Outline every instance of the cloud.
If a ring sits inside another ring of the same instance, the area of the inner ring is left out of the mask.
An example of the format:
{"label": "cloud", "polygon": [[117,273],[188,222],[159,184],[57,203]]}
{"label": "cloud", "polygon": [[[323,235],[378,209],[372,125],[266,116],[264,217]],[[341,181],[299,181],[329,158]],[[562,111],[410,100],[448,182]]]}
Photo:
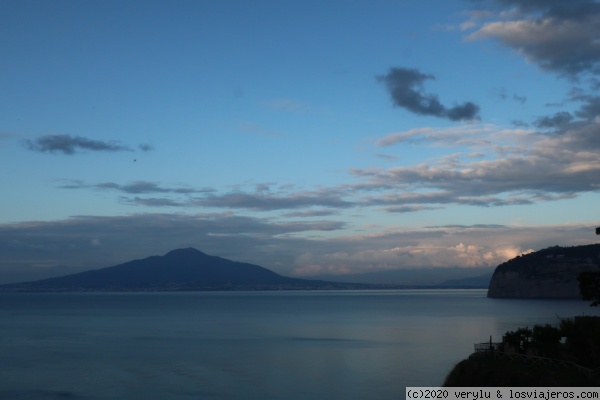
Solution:
{"label": "cloud", "polygon": [[[278,191],[271,191],[270,185],[264,183],[255,185],[253,192],[239,190],[227,193],[218,193],[212,188],[173,187],[165,186],[155,182],[147,181],[136,181],[125,184],[106,182],[94,184],[89,184],[79,180],[69,180],[57,187],[64,189],[87,189],[118,192],[127,195],[139,195],[164,194],[166,197],[133,197],[121,196],[117,199],[124,204],[154,207],[172,207],[242,209],[257,211],[273,211],[315,207],[344,208],[353,207],[353,203],[342,199],[344,192],[343,188],[331,188],[313,191],[293,191],[293,185],[280,185]],[[326,210],[306,210],[295,216],[307,216],[326,215]]]}
{"label": "cloud", "polygon": [[[471,157],[474,151],[461,151],[430,159],[419,164],[400,166],[384,169],[351,169],[350,173],[364,181],[355,185],[357,189],[377,190],[376,195],[363,197],[361,201],[364,206],[380,206],[389,211],[404,211],[417,210],[421,207],[454,204],[481,206],[525,205],[540,202],[572,198],[581,193],[599,191],[597,176],[600,176],[600,160],[597,155],[600,148],[600,121],[596,118],[588,120],[575,120],[569,113],[558,113],[552,116],[538,119],[537,126],[556,129],[551,136],[534,130],[514,129],[510,130],[486,124],[447,128],[419,128],[387,135],[374,142],[378,146],[407,145],[420,145],[458,147],[468,150],[474,150],[478,157]],[[593,115],[589,102],[584,104],[585,114]]]}
{"label": "cloud", "polygon": [[214,191],[214,189],[208,188],[173,187],[168,187],[162,186],[158,183],[149,181],[135,181],[125,184],[120,184],[113,182],[105,182],[94,184],[88,184],[79,180],[67,180],[65,184],[59,186],[59,188],[66,189],[84,189],[107,190],[111,190],[129,194],[141,194],[164,193],[170,193],[186,195],[200,193],[209,193]]}
{"label": "cloud", "polygon": [[184,207],[190,205],[185,201],[180,201],[167,198],[141,198],[136,196],[132,198],[124,197],[120,197],[121,203],[125,204],[142,206],[151,207]]}
{"label": "cloud", "polygon": [[186,187],[165,187],[161,186],[157,183],[148,181],[136,181],[123,185],[112,182],[99,183],[93,186],[94,188],[101,189],[107,189],[119,191],[130,194],[159,193],[172,193],[181,194],[204,193],[213,191],[213,189],[207,188],[197,189]]}
{"label": "cloud", "polygon": [[[452,205],[465,205],[479,207],[494,207],[524,205],[575,198],[580,194],[600,190],[597,179],[600,174],[600,159],[596,156],[600,150],[600,120],[569,119],[567,115],[558,113],[538,120],[538,126],[555,127],[551,134],[529,129],[506,129],[490,124],[471,124],[446,128],[425,127],[389,134],[374,142],[376,146],[422,145],[453,148],[453,152],[424,160],[418,164],[399,165],[386,168],[355,168],[348,171],[354,182],[313,190],[298,190],[294,187],[263,183],[255,184],[251,190],[240,189],[230,192],[218,192],[214,189],[167,185],[149,181],[136,181],[124,184],[112,182],[89,184],[79,181],[69,181],[61,188],[112,191],[122,194],[114,199],[124,204],[148,207],[177,207],[193,209],[217,209],[268,212],[285,211],[279,217],[310,217],[330,215],[343,210],[372,208],[391,213],[426,212]],[[592,103],[586,102],[582,109]]]}
{"label": "cloud", "polygon": [[395,213],[405,213],[421,211],[426,210],[431,210],[443,208],[438,206],[434,207],[433,206],[413,205],[400,205],[398,206],[393,206],[385,207],[384,210],[388,212]]}
{"label": "cloud", "polygon": [[[148,181],[136,181],[125,184],[121,184],[113,182],[106,182],[94,184],[89,184],[79,180],[68,180],[58,187],[62,189],[89,189],[99,191],[112,191],[121,193],[125,195],[117,197],[118,202],[126,205],[152,207],[197,207],[196,200],[191,196],[205,194],[214,192],[216,190],[209,188],[173,187],[163,186],[159,183]],[[126,195],[150,195],[153,194],[161,194],[166,197],[157,197],[123,196]]]}
{"label": "cloud", "polygon": [[316,217],[325,216],[336,215],[338,212],[334,210],[309,210],[305,211],[291,212],[282,214],[283,217]]}
{"label": "cloud", "polygon": [[294,258],[292,249],[299,249],[302,241],[290,235],[319,231],[329,232],[344,228],[344,223],[336,221],[276,222],[265,219],[233,215],[229,213],[195,214],[166,214],[162,213],[107,217],[91,216],[78,216],[62,220],[41,222],[34,221],[11,224],[0,224],[0,253],[4,254],[0,262],[0,283],[19,280],[19,276],[52,275],[53,266],[64,266],[56,271],[64,271],[64,267],[81,270],[108,266],[138,258],[163,254],[173,249],[192,246],[208,253],[238,261],[251,262],[268,267],[281,265],[283,272],[288,272]]}
{"label": "cloud", "polygon": [[501,5],[515,6],[518,13],[530,13],[541,12],[546,16],[563,19],[575,19],[585,17],[594,14],[600,13],[600,4],[594,0],[575,0],[566,2],[562,0],[495,0],[495,2]]}
{"label": "cloud", "polygon": [[288,193],[282,194],[259,192],[250,193],[241,191],[222,194],[210,194],[202,198],[195,199],[195,204],[200,206],[226,208],[255,210],[256,211],[267,211],[285,209],[292,209],[306,207],[316,206],[338,208],[344,208],[351,207],[353,204],[340,198],[339,192],[335,189],[321,191]]}
{"label": "cloud", "polygon": [[580,100],[584,102],[581,108],[575,113],[578,117],[590,120],[593,120],[600,116],[600,96],[590,95],[582,95],[573,99],[576,100]]}
{"label": "cloud", "polygon": [[107,152],[128,151],[133,151],[128,147],[112,141],[108,142],[104,141],[94,140],[79,136],[73,136],[65,134],[58,135],[48,135],[42,136],[34,140],[26,140],[24,143],[29,150],[40,152],[61,153],[70,155],[75,154],[78,150],[101,151]]}
{"label": "cloud", "polygon": [[108,217],[80,216],[54,221],[34,221],[0,225],[0,283],[4,283],[89,269],[109,266],[139,258],[163,254],[173,249],[192,246],[206,253],[240,261],[258,264],[285,275],[324,271],[355,273],[394,268],[444,266],[494,266],[514,256],[532,249],[536,250],[557,244],[566,245],[587,244],[594,235],[594,228],[600,223],[592,221],[588,224],[542,226],[454,225],[417,228],[399,228],[376,234],[363,234],[333,237],[309,237],[309,232],[337,232],[347,227],[343,223],[334,221],[285,222],[225,213],[191,214],[155,213]]}
{"label": "cloud", "polygon": [[[553,0],[496,0],[495,3],[505,7],[514,6],[512,14],[504,12],[504,8],[494,16],[496,20],[486,23],[466,38],[470,40],[478,40],[486,38],[496,39],[525,57],[529,61],[536,64],[545,71],[551,71],[574,78],[585,72],[597,73],[600,62],[600,43],[597,39],[600,35],[600,3],[590,0],[567,1]],[[503,20],[508,15],[510,20]]]}
{"label": "cloud", "polygon": [[562,112],[558,112],[551,116],[540,117],[535,123],[536,126],[540,128],[558,128],[563,127],[570,123],[574,118],[571,113],[564,111],[560,111]]}
{"label": "cloud", "polygon": [[[345,210],[370,208],[390,213],[429,212],[451,205],[490,207],[526,205],[574,198],[583,193],[600,191],[597,178],[600,174],[600,159],[596,156],[600,150],[600,120],[594,116],[596,98],[585,98],[580,110],[573,113],[559,113],[538,119],[536,124],[540,127],[553,129],[551,134],[530,129],[506,129],[490,124],[469,124],[444,128],[423,127],[385,135],[374,142],[377,147],[416,145],[451,148],[451,152],[413,164],[397,165],[387,168],[356,168],[347,170],[354,182],[313,190],[298,190],[294,187],[264,183],[254,184],[250,190],[239,189],[231,192],[218,192],[211,188],[198,188],[147,181],[137,181],[126,183],[107,182],[90,184],[79,181],[69,181],[60,187],[67,189],[84,189],[112,191],[122,195],[114,199],[124,204],[148,207],[176,207],[192,209],[214,209],[271,212],[283,211],[279,218],[327,216]],[[578,119],[573,115],[585,115],[591,119]]]}
{"label": "cloud", "polygon": [[498,132],[498,128],[492,125],[484,124],[472,124],[463,126],[438,129],[427,127],[417,128],[402,132],[397,132],[389,134],[375,141],[375,146],[380,147],[387,147],[401,143],[414,144],[424,144],[450,146],[468,146],[472,147],[483,146],[489,146],[491,143],[489,136]]}
{"label": "cloud", "polygon": [[[373,205],[384,204],[393,205],[416,204],[443,204],[452,203],[485,206],[494,206],[514,204],[525,204],[557,198],[548,195],[554,193],[572,195],[576,193],[598,190],[596,177],[600,172],[600,162],[593,154],[581,155],[572,159],[567,156],[575,156],[570,152],[563,152],[564,158],[544,149],[534,151],[526,157],[511,157],[502,159],[475,161],[460,161],[456,165],[440,164],[420,164],[415,166],[395,167],[379,172],[358,172],[363,176],[371,178],[371,184],[376,183],[383,187],[395,186],[405,190],[393,195],[372,197],[368,204]],[[556,141],[549,148],[561,142]]]}
{"label": "cloud", "polygon": [[424,93],[423,90],[423,83],[427,80],[436,78],[433,75],[425,74],[415,69],[401,68],[391,68],[387,74],[377,77],[378,82],[385,84],[392,99],[395,105],[420,115],[427,115],[449,119],[453,121],[468,120],[478,119],[479,106],[471,102],[468,102],[449,108],[440,103],[437,95]]}
{"label": "cloud", "polygon": [[593,224],[585,225],[530,226],[487,226],[483,225],[463,226],[450,225],[417,229],[403,229],[372,235],[357,235],[329,240],[328,244],[336,244],[331,248],[317,248],[314,252],[302,254],[297,260],[297,265],[294,271],[297,275],[328,274],[346,274],[400,268],[441,267],[456,266],[465,267],[488,266],[492,267],[518,255],[548,247],[556,244],[567,245],[589,244],[589,238],[593,233]]}
{"label": "cloud", "polygon": [[388,161],[395,161],[401,158],[398,156],[388,154],[378,153],[380,154],[375,154],[375,157]]}

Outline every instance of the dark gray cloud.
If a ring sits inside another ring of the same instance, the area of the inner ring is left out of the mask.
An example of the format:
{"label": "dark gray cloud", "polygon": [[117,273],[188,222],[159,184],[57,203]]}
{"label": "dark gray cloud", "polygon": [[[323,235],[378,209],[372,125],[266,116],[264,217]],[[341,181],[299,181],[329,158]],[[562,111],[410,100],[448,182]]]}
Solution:
{"label": "dark gray cloud", "polygon": [[544,15],[564,19],[579,19],[591,15],[600,13],[600,4],[595,0],[571,0],[567,1],[561,0],[495,0],[496,3],[515,7],[522,12],[526,13],[533,12],[542,12]]}
{"label": "dark gray cloud", "polygon": [[599,116],[600,116],[600,96],[591,95],[587,96],[581,96],[577,99],[584,102],[581,108],[575,113],[578,117],[590,120],[592,120]]}
{"label": "dark gray cloud", "polygon": [[479,106],[471,102],[468,102],[449,108],[443,105],[439,100],[437,95],[424,93],[423,88],[423,83],[427,80],[436,78],[432,75],[423,73],[415,69],[403,68],[391,68],[386,75],[378,76],[377,80],[385,84],[390,95],[395,105],[420,115],[427,115],[449,119],[453,121],[468,120],[478,119],[479,110]]}
{"label": "dark gray cloud", "polygon": [[464,229],[474,229],[472,228],[480,229],[484,229],[482,228],[489,229],[498,229],[505,228],[509,227],[507,225],[493,224],[475,224],[471,225],[453,224],[448,224],[444,225],[436,225],[428,226],[428,228],[441,228]]}
{"label": "dark gray cloud", "polygon": [[476,193],[469,195],[463,193],[459,193],[455,190],[449,189],[428,193],[420,193],[400,192],[397,194],[389,194],[385,196],[371,197],[363,200],[363,206],[383,206],[383,210],[392,213],[403,213],[437,209],[444,208],[439,205],[464,205],[480,207],[496,207],[512,205],[528,205],[540,201],[545,201],[556,200],[556,198],[542,198],[531,194],[523,193],[519,196],[508,196],[504,197],[501,193],[497,196],[488,196]]}
{"label": "dark gray cloud", "polygon": [[345,208],[353,206],[352,203],[342,199],[337,189],[310,192],[302,192],[283,194],[259,192],[250,193],[246,192],[235,192],[223,194],[210,194],[202,198],[195,199],[195,204],[199,206],[238,209],[245,209],[259,211],[265,211],[302,208],[316,206],[338,208]]}
{"label": "dark gray cloud", "polygon": [[176,200],[168,198],[142,198],[137,196],[132,198],[126,197],[120,197],[120,201],[124,204],[141,206],[154,207],[184,207],[189,206],[189,201],[184,201]]}
{"label": "dark gray cloud", "polygon": [[34,140],[26,140],[24,143],[27,148],[33,151],[55,153],[61,153],[71,155],[81,150],[111,152],[126,151],[133,151],[128,147],[112,141],[106,141],[94,140],[79,136],[73,136],[65,134],[58,135],[48,135],[42,136]]}
{"label": "dark gray cloud", "polygon": [[308,211],[303,211],[291,212],[282,214],[283,217],[317,217],[334,215],[338,214],[338,212],[334,210],[306,210]]}
{"label": "dark gray cloud", "polygon": [[194,195],[213,193],[215,189],[209,188],[173,187],[167,187],[155,182],[145,181],[136,181],[125,184],[121,184],[113,182],[106,182],[94,184],[89,184],[78,180],[73,181],[68,181],[58,187],[62,189],[87,189],[119,192],[128,195],[140,195],[161,194],[165,197],[144,197],[136,196],[130,197],[124,196],[120,196],[116,199],[122,204],[135,206],[156,207],[197,207],[197,200],[192,197]]}
{"label": "dark gray cloud", "polygon": [[74,181],[69,181],[58,187],[64,189],[86,189],[111,190],[129,194],[142,194],[165,193],[181,194],[185,195],[201,193],[209,193],[214,191],[214,189],[208,188],[172,187],[168,187],[162,186],[158,183],[149,181],[136,181],[125,184],[120,184],[113,182],[106,182],[95,184],[88,184],[82,181],[76,180]]}
{"label": "dark gray cloud", "polygon": [[[325,189],[318,191],[305,191],[293,192],[290,187],[279,192],[271,192],[269,184],[256,184],[254,192],[237,191],[223,194],[216,193],[215,189],[209,188],[171,187],[148,181],[136,181],[125,184],[110,182],[91,184],[76,180],[66,182],[58,187],[62,189],[84,189],[116,191],[124,194],[137,195],[162,194],[166,197],[129,197],[123,196],[119,197],[119,201],[125,204],[155,207],[190,207],[195,208],[204,207],[234,209],[243,209],[257,211],[269,211],[315,207],[344,208],[353,207],[353,203],[342,199],[345,191],[335,188]],[[312,213],[319,212],[325,216],[325,210],[306,210],[305,212]]]}
{"label": "dark gray cloud", "polygon": [[110,189],[132,194],[157,193],[171,193],[182,194],[203,193],[212,191],[212,189],[207,188],[201,189],[197,189],[185,187],[165,187],[161,186],[157,183],[148,181],[135,181],[124,185],[123,185],[112,182],[107,182],[94,185],[95,188],[102,189]]}
{"label": "dark gray cloud", "polygon": [[405,213],[416,212],[426,210],[440,209],[444,207],[436,206],[411,205],[396,205],[394,206],[385,207],[384,210],[391,213]]}
{"label": "dark gray cloud", "polygon": [[460,105],[446,109],[445,114],[446,117],[453,121],[469,120],[478,119],[479,106],[471,102],[467,102]]}
{"label": "dark gray cloud", "polygon": [[[600,3],[592,0],[496,0],[491,2],[501,6],[495,21],[487,23],[468,37],[475,39],[490,37],[494,38],[523,55],[531,62],[535,63],[545,70],[574,78],[585,72],[598,73],[600,64],[600,43],[597,39],[600,35]],[[512,13],[506,13],[508,7],[513,7]],[[513,16],[507,19],[507,15]]]}
{"label": "dark gray cloud", "polygon": [[565,111],[560,111],[562,112],[558,112],[551,116],[540,117],[534,124],[539,128],[559,128],[564,127],[573,121],[574,117],[570,113]]}

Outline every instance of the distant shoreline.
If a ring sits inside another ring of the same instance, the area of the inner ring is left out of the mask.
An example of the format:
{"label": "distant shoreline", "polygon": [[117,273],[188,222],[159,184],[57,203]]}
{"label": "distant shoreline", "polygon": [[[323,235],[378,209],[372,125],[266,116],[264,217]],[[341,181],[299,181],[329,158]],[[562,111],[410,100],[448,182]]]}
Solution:
{"label": "distant shoreline", "polygon": [[303,291],[366,291],[370,290],[374,291],[393,290],[487,290],[487,287],[458,287],[436,286],[393,285],[377,284],[342,284],[338,285],[315,287],[218,287],[169,289],[161,288],[99,288],[95,289],[85,288],[42,288],[20,287],[11,287],[7,285],[0,286],[0,293],[83,293],[87,292],[94,293],[150,293],[155,292],[159,293],[196,292],[270,292]]}

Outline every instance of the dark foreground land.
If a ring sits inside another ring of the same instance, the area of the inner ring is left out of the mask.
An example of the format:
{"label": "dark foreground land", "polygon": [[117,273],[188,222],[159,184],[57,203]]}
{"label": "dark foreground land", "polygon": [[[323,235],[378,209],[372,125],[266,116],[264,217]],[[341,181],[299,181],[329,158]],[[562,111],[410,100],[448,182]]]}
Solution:
{"label": "dark foreground land", "polygon": [[476,351],[468,358],[458,363],[446,377],[444,386],[484,387],[489,386],[519,386],[523,387],[540,386],[600,386],[600,317],[592,316],[581,316],[568,319],[563,319],[558,327],[535,325],[533,329],[523,328],[505,334],[501,343],[483,343],[476,345]]}
{"label": "dark foreground land", "polygon": [[499,359],[490,354],[483,356],[473,356],[458,363],[446,378],[443,386],[452,387],[560,387],[578,387],[599,386],[599,381],[585,373],[574,368],[543,365],[526,362],[521,360]]}

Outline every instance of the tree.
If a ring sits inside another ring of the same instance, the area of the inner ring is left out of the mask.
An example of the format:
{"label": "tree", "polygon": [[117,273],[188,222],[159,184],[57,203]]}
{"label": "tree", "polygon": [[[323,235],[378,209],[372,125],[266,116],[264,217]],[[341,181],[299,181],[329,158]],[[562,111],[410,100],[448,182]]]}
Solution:
{"label": "tree", "polygon": [[511,331],[507,332],[503,335],[502,342],[504,350],[505,351],[513,352],[522,354],[526,353],[528,349],[531,342],[532,330],[526,327],[527,328],[520,328],[515,331]]}
{"label": "tree", "polygon": [[[600,272],[585,271],[581,273],[578,277],[580,292],[581,295],[584,300],[592,300],[591,306],[596,306],[600,305]],[[600,227],[596,227],[596,234],[600,236]]]}
{"label": "tree", "polygon": [[578,277],[580,292],[581,295],[584,300],[592,300],[591,306],[596,306],[600,305],[600,272],[589,271],[585,271],[580,273]]}
{"label": "tree", "polygon": [[544,325],[536,325],[533,327],[531,339],[531,344],[537,351],[538,355],[546,357],[556,357],[558,356],[560,341],[562,335],[559,329],[548,324]]}

